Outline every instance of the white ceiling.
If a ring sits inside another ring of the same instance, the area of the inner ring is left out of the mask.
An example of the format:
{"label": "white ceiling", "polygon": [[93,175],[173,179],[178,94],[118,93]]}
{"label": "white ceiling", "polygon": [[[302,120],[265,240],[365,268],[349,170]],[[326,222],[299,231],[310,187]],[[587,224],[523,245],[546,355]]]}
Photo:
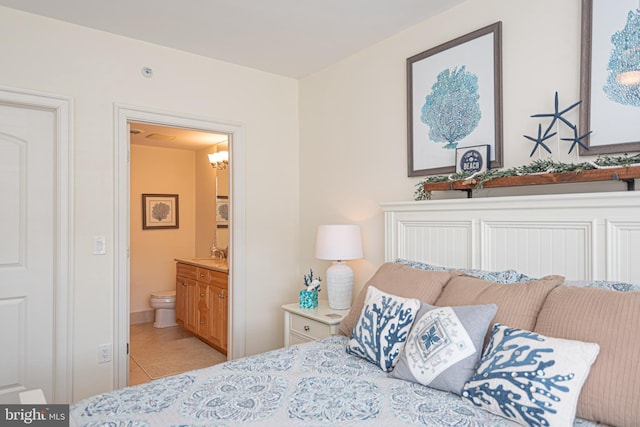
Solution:
{"label": "white ceiling", "polygon": [[461,3],[466,0],[181,0],[0,0],[0,5],[81,25],[281,75],[297,78],[305,77],[382,40]]}
{"label": "white ceiling", "polygon": [[136,145],[141,145],[189,150],[195,151],[221,143],[228,143],[228,135],[184,129],[153,125],[142,123],[130,123],[130,143]]}

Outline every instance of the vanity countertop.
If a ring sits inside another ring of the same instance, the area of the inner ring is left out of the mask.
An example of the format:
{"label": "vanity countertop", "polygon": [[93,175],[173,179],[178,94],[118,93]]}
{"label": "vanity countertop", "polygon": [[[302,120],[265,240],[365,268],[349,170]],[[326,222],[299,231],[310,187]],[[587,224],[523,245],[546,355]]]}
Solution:
{"label": "vanity countertop", "polygon": [[211,270],[219,271],[224,273],[228,273],[228,263],[226,259],[208,258],[175,258],[175,261],[182,263],[204,268]]}

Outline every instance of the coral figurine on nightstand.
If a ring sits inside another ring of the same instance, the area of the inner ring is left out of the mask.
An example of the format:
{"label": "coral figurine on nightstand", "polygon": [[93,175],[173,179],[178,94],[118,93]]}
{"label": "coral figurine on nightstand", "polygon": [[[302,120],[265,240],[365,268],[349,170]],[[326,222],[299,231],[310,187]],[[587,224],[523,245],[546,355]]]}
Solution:
{"label": "coral figurine on nightstand", "polygon": [[318,292],[320,291],[321,277],[314,277],[312,269],[310,269],[310,273],[303,276],[305,288],[305,290],[301,290],[299,294],[299,304],[300,308],[318,308]]}

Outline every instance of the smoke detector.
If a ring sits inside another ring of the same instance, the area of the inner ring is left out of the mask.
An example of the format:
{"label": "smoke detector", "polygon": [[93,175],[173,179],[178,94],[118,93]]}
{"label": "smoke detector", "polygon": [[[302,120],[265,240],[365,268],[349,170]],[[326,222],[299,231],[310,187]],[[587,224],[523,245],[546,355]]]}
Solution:
{"label": "smoke detector", "polygon": [[173,135],[160,134],[156,133],[148,134],[145,138],[153,140],[162,141],[171,141],[173,140],[177,137]]}

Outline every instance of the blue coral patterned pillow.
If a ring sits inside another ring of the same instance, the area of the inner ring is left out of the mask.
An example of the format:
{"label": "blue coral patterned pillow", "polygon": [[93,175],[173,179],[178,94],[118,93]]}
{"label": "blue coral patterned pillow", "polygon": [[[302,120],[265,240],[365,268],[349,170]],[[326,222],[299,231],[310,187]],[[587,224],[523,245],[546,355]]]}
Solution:
{"label": "blue coral patterned pillow", "polygon": [[490,340],[474,374],[464,387],[462,395],[476,406],[524,425],[539,426],[573,426],[580,391],[599,352],[599,344],[548,337],[532,332],[497,324],[493,328]]}
{"label": "blue coral patterned pillow", "polygon": [[564,284],[569,286],[586,287],[593,287],[603,289],[611,290],[621,292],[627,292],[640,291],[640,286],[635,284],[628,283],[616,281],[598,280],[566,280]]}
{"label": "blue coral patterned pillow", "polygon": [[476,365],[481,355],[485,336],[498,308],[495,304],[448,307],[437,307],[422,302],[402,353],[398,362],[390,376],[418,383],[440,390],[461,394],[464,385],[474,373]]}
{"label": "blue coral patterned pillow", "polygon": [[462,272],[467,275],[483,279],[489,281],[504,284],[523,282],[536,280],[536,279],[514,270],[513,269],[501,271],[492,271],[476,269],[470,269],[458,268],[454,269],[425,263],[398,258],[395,262],[401,264],[417,269],[431,271],[446,271],[457,270]]}
{"label": "blue coral patterned pillow", "polygon": [[412,298],[405,298],[385,293],[373,286],[369,286],[366,294],[365,303],[346,348],[347,353],[360,357],[379,366],[383,371],[388,372],[393,369],[404,346],[417,312],[420,307],[420,300]]}

